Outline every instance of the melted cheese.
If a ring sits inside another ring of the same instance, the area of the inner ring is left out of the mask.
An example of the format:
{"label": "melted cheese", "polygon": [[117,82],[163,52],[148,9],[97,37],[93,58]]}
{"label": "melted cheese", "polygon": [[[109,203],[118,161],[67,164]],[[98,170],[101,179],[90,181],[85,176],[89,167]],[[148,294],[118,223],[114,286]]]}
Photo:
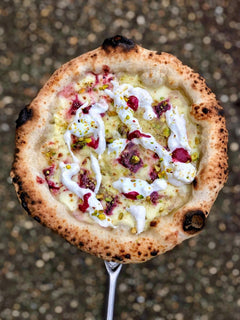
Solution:
{"label": "melted cheese", "polygon": [[[159,88],[143,88],[138,76],[123,75],[118,82],[117,78],[112,74],[114,80],[103,86],[103,77],[99,74],[98,79],[99,85],[94,84],[95,80],[95,75],[88,75],[86,78],[73,85],[74,90],[78,92],[78,99],[86,102],[77,110],[75,115],[70,121],[66,119],[65,115],[72,102],[71,98],[59,95],[56,102],[57,109],[54,115],[54,129],[49,139],[62,155],[59,167],[54,174],[53,180],[63,184],[60,194],[56,195],[60,201],[67,205],[70,211],[75,212],[78,208],[79,199],[83,199],[85,194],[90,193],[87,212],[91,220],[104,227],[126,226],[131,229],[136,225],[137,233],[141,233],[156,216],[165,215],[184,204],[191,192],[189,185],[194,179],[196,172],[196,163],[189,163],[173,162],[171,153],[177,148],[183,148],[192,154],[200,151],[196,142],[199,132],[196,125],[191,122],[188,107],[188,101],[179,91],[163,86]],[[117,128],[123,124],[127,126],[130,133],[137,130],[148,136],[131,139],[133,143],[141,148],[146,166],[142,167],[137,173],[128,178],[129,170],[120,165],[117,160],[130,141],[120,135]],[[146,181],[149,176],[149,167],[153,160],[148,156],[148,152],[155,152],[161,159],[161,171],[165,171],[165,177],[150,183]],[[80,150],[73,151],[71,145],[72,135],[78,138],[83,138],[93,136],[95,140],[99,139],[98,146],[95,150],[87,146]],[[78,175],[82,167],[89,171],[94,177],[96,181],[94,191],[87,188],[80,188],[78,181]],[[104,200],[108,193],[115,197],[120,197],[122,205],[117,205],[110,216],[103,213],[104,208],[100,198]],[[152,106],[154,102],[169,98],[171,106],[165,113],[164,118],[158,119]],[[137,113],[128,106],[127,101],[130,96],[135,96],[138,100],[139,106]],[[145,199],[155,191],[161,193],[161,200],[155,205]],[[134,191],[144,197],[137,200],[129,199],[118,193],[127,193]],[[167,126],[170,130],[170,135],[167,139],[162,137],[162,126]],[[111,144],[106,145],[106,137],[110,133],[113,138]],[[113,106],[106,100],[107,95],[115,101]],[[49,143],[43,146],[43,152],[48,153]],[[88,91],[84,88],[95,85],[96,90]],[[91,105],[88,113],[82,110]],[[167,147],[159,141],[167,140]],[[191,135],[187,136],[190,130]]]}

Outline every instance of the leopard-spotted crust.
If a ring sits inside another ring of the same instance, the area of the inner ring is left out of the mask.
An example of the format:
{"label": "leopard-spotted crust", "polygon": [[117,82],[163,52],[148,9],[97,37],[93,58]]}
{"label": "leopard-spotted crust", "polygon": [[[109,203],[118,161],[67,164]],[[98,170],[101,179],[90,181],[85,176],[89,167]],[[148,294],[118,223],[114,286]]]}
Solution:
{"label": "leopard-spotted crust", "polygon": [[[11,175],[20,201],[23,207],[35,220],[57,232],[68,241],[82,250],[109,261],[115,261],[123,263],[137,263],[146,261],[173,248],[184,240],[197,234],[204,226],[210,209],[227,178],[227,144],[228,136],[226,128],[223,109],[217,101],[215,96],[207,86],[204,79],[187,66],[183,65],[176,57],[167,53],[150,51],[121,36],[116,36],[105,40],[102,46],[78,57],[65,64],[53,74],[30,105],[25,107],[20,114],[17,123],[15,159],[12,168]],[[112,73],[127,72],[131,74],[139,74],[142,82],[153,87],[159,87],[165,81],[173,88],[182,88],[187,94],[191,102],[190,113],[195,122],[202,127],[201,147],[201,157],[197,173],[193,184],[191,197],[187,204],[169,215],[157,218],[152,221],[148,230],[138,235],[134,235],[126,231],[101,227],[96,224],[81,223],[71,216],[65,206],[54,198],[50,192],[47,184],[40,184],[36,182],[36,176],[40,173],[42,155],[40,155],[39,148],[50,119],[52,115],[49,106],[51,101],[63,87],[88,72],[101,73],[104,65],[108,65]]]}

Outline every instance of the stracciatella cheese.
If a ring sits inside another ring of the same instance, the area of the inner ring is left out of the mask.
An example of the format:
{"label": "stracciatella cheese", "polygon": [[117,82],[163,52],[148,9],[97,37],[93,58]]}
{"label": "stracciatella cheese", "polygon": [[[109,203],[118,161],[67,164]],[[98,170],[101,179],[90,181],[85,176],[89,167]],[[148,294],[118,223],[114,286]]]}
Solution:
{"label": "stracciatella cheese", "polygon": [[43,168],[43,173],[53,195],[69,209],[69,213],[77,219],[91,223],[98,223],[101,227],[120,228],[128,228],[130,232],[138,234],[147,229],[154,218],[170,214],[187,202],[191,193],[191,184],[196,174],[199,154],[199,142],[200,128],[192,120],[189,113],[189,102],[186,96],[179,90],[173,89],[165,85],[153,89],[142,84],[139,77],[125,74],[117,75],[109,73],[99,74],[89,73],[85,78],[68,85],[57,94],[53,106],[54,113],[52,123],[52,127],[42,147],[42,151],[49,163],[49,167]]}

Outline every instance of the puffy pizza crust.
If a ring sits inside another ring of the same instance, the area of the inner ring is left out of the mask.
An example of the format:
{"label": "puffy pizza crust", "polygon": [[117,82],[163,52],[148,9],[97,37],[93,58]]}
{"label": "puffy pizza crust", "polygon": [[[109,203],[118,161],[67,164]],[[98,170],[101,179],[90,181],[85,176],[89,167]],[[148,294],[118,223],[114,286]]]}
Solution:
{"label": "puffy pizza crust", "polygon": [[[226,128],[223,109],[217,101],[215,96],[207,86],[204,79],[187,66],[183,65],[176,57],[167,53],[150,51],[121,36],[116,36],[105,40],[102,46],[78,57],[65,64],[54,73],[30,105],[25,107],[21,112],[17,121],[15,158],[12,168],[11,175],[20,201],[23,207],[35,220],[57,232],[68,241],[82,250],[109,261],[115,261],[123,263],[136,263],[146,261],[173,248],[184,240],[197,234],[204,226],[210,209],[227,178],[227,144],[228,136]],[[52,114],[49,106],[58,92],[69,83],[82,77],[88,72],[101,73],[104,65],[110,68],[111,72],[118,74],[122,72],[133,74],[139,74],[143,83],[149,86],[158,87],[164,83],[174,88],[184,90],[191,102],[190,113],[194,122],[200,125],[202,129],[201,146],[200,144],[201,156],[196,178],[193,182],[192,194],[187,204],[176,211],[166,216],[157,218],[152,221],[148,230],[138,235],[119,229],[104,228],[95,223],[91,224],[82,223],[70,215],[66,207],[53,197],[46,183],[42,184],[37,183],[36,178],[41,172],[44,159],[40,152],[40,147],[49,124]]]}

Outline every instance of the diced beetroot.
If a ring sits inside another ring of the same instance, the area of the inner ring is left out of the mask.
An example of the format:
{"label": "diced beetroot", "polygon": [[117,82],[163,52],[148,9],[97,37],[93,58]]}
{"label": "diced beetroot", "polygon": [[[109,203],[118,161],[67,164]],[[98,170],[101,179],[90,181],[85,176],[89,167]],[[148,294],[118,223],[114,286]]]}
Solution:
{"label": "diced beetroot", "polygon": [[82,104],[79,100],[77,96],[76,95],[75,100],[74,99],[70,108],[67,113],[69,117],[70,116],[75,115],[77,110],[82,106]]}
{"label": "diced beetroot", "polygon": [[60,188],[61,187],[57,186],[57,184],[53,181],[47,179],[47,181],[49,188],[55,190],[59,190]]}
{"label": "diced beetroot", "polygon": [[99,84],[99,74],[97,74],[93,72],[90,73],[93,74],[95,77],[95,82],[94,86],[98,84]]}
{"label": "diced beetroot", "polygon": [[82,188],[90,189],[90,190],[94,191],[95,187],[95,185],[94,181],[90,178],[89,177],[89,172],[87,170],[83,169],[81,169],[81,171],[79,175],[79,186]]}
{"label": "diced beetroot", "polygon": [[88,114],[90,109],[92,106],[91,104],[90,106],[88,106],[82,109],[82,111],[84,114]]}
{"label": "diced beetroot", "polygon": [[152,136],[145,134],[142,133],[138,130],[136,130],[132,132],[127,135],[128,140],[133,140],[131,139],[143,137],[149,138]]}
{"label": "diced beetroot", "polygon": [[46,181],[44,179],[38,176],[36,178],[36,182],[40,184],[42,184]]}
{"label": "diced beetroot", "polygon": [[45,169],[43,169],[43,173],[47,179],[48,176],[52,176],[54,171],[54,167],[56,166],[53,165]]}
{"label": "diced beetroot", "polygon": [[127,103],[128,107],[130,107],[132,110],[137,111],[139,105],[139,101],[137,97],[135,96],[129,96],[128,99]]}
{"label": "diced beetroot", "polygon": [[173,161],[176,161],[184,163],[189,162],[191,162],[191,157],[188,152],[188,151],[183,148],[179,148],[175,149],[172,153],[172,157]]}
{"label": "diced beetroot", "polygon": [[164,100],[159,103],[155,106],[153,107],[156,114],[158,118],[160,118],[162,114],[168,110],[170,110],[171,106],[169,103],[169,100],[167,99],[168,100]]}
{"label": "diced beetroot", "polygon": [[97,149],[99,144],[99,138],[95,139],[93,138],[95,137],[91,137],[91,142],[87,143],[88,146],[94,148],[92,149]]}
{"label": "diced beetroot", "polygon": [[155,191],[151,193],[150,196],[151,202],[156,205],[157,204],[160,197],[157,191]]}
{"label": "diced beetroot", "polygon": [[71,84],[67,85],[64,89],[59,92],[58,95],[62,96],[66,98],[69,98],[75,94],[75,91],[73,87],[73,86],[72,82]]}
{"label": "diced beetroot", "polygon": [[105,214],[110,215],[114,214],[113,213],[114,208],[118,207],[117,206],[118,201],[118,197],[117,196],[110,202],[106,202],[106,209],[104,210]]}
{"label": "diced beetroot", "polygon": [[158,174],[156,170],[154,169],[156,168],[152,168],[149,174],[152,182],[158,178]]}
{"label": "diced beetroot", "polygon": [[139,193],[135,191],[130,191],[132,192],[124,193],[122,194],[127,198],[132,200],[136,200],[138,195],[139,195]]}
{"label": "diced beetroot", "polygon": [[125,147],[125,148],[121,154],[119,160],[118,158],[118,162],[124,166],[124,167],[128,168],[131,172],[135,173],[143,166],[143,162],[141,158],[138,150],[138,146],[131,142]]}
{"label": "diced beetroot", "polygon": [[77,137],[73,135],[71,135],[71,139],[72,143],[71,148],[74,150],[81,150],[86,144],[87,143],[83,140],[85,139],[81,140]]}
{"label": "diced beetroot", "polygon": [[83,198],[83,203],[81,204],[79,204],[79,208],[82,212],[86,212],[86,211],[89,207],[89,205],[88,200],[91,195],[91,193],[88,193],[84,195]]}
{"label": "diced beetroot", "polygon": [[110,71],[110,70],[109,66],[105,65],[103,65],[102,69],[104,73],[104,75],[108,75]]}

